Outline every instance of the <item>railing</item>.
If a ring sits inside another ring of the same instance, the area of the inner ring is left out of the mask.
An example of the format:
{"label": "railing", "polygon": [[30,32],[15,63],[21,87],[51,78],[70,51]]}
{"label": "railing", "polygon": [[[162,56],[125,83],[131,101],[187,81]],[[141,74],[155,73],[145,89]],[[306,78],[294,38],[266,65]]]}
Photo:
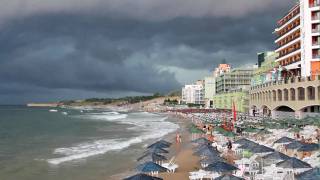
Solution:
{"label": "railing", "polygon": [[315,46],[320,45],[320,42],[313,42],[312,45]]}
{"label": "railing", "polygon": [[297,35],[297,36],[287,41],[283,44],[282,45],[278,45],[276,48],[278,49],[284,46],[297,39],[300,38],[300,35]]}
{"label": "railing", "polygon": [[289,16],[291,17],[288,16],[283,19],[285,20],[280,23],[278,23],[279,27],[280,27],[287,23],[288,22],[298,14],[300,13],[300,10],[296,10],[298,11],[293,11],[295,12],[291,15]]}
{"label": "railing", "polygon": [[320,16],[316,15],[317,16],[312,16],[312,20],[319,20],[320,18]]}
{"label": "railing", "polygon": [[320,59],[320,55],[313,55],[313,59]]}
{"label": "railing", "polygon": [[285,53],[282,54],[278,56],[278,59],[287,55],[300,49],[301,49],[300,45],[299,47],[291,49]]}
{"label": "railing", "polygon": [[[300,82],[304,82],[319,81],[320,79],[320,75],[316,75],[316,77],[315,78],[307,77],[302,77],[286,78],[281,78],[280,80],[276,80],[264,83],[265,84],[254,85],[256,86],[251,86],[251,90],[253,90],[267,87],[279,85],[286,84],[292,84]],[[319,57],[320,59],[320,56]]]}
{"label": "railing", "polygon": [[278,39],[292,30],[300,25],[300,23],[295,24],[292,28],[290,28],[288,29],[282,33],[281,33],[275,38]]}
{"label": "railing", "polygon": [[315,28],[317,29],[312,29],[312,33],[320,33],[320,28]]}

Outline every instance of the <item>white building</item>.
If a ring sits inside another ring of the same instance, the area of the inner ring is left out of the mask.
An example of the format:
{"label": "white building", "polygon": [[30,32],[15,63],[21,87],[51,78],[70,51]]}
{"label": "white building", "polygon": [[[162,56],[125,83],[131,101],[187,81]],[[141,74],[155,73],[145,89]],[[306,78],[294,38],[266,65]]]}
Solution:
{"label": "white building", "polygon": [[300,0],[290,11],[277,22],[278,26],[275,30],[275,34],[277,35],[275,42],[277,44],[277,48],[275,52],[279,53],[279,56],[276,61],[288,71],[288,76],[299,76],[306,77],[318,75],[320,71],[320,0]]}
{"label": "white building", "polygon": [[215,77],[211,76],[212,77],[205,77],[205,81],[204,79],[205,84],[204,89],[205,89],[204,92],[205,95],[204,95],[206,107],[212,107],[214,106],[213,101],[213,97],[215,96],[216,92],[216,82]]}
{"label": "white building", "polygon": [[204,104],[204,88],[203,84],[197,83],[198,84],[185,85],[182,89],[182,102],[188,104]]}

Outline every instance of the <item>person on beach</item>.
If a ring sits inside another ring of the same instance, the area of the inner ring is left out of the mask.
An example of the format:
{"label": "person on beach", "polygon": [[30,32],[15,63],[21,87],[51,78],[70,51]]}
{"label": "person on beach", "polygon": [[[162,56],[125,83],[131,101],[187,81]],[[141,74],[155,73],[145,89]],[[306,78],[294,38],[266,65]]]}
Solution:
{"label": "person on beach", "polygon": [[232,148],[232,143],[230,139],[228,137],[227,147],[230,151]]}
{"label": "person on beach", "polygon": [[181,141],[181,137],[179,133],[177,131],[176,136],[176,143],[181,143],[182,139]]}
{"label": "person on beach", "polygon": [[320,130],[318,129],[316,129],[316,138],[318,142],[319,145],[320,143]]}

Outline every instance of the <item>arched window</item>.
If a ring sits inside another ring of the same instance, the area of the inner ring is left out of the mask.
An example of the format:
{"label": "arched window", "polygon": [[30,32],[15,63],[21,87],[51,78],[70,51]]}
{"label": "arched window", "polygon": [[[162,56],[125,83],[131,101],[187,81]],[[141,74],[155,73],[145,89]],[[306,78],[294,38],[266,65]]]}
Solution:
{"label": "arched window", "polygon": [[307,90],[308,100],[315,100],[315,87],[310,86],[306,88],[308,89]]}
{"label": "arched window", "polygon": [[273,101],[274,101],[278,100],[276,98],[276,91],[274,90],[272,91],[273,97]]}
{"label": "arched window", "polygon": [[282,101],[282,92],[279,88],[279,90],[277,90],[278,94],[278,101]]}
{"label": "arched window", "polygon": [[298,90],[298,100],[302,101],[305,100],[305,89],[301,87],[299,87]]}
{"label": "arched window", "polygon": [[292,88],[290,90],[290,99],[291,101],[295,101],[296,98],[294,97],[296,97],[295,90],[296,89]]}
{"label": "arched window", "polygon": [[288,101],[289,99],[289,93],[288,89],[284,89],[284,101]]}

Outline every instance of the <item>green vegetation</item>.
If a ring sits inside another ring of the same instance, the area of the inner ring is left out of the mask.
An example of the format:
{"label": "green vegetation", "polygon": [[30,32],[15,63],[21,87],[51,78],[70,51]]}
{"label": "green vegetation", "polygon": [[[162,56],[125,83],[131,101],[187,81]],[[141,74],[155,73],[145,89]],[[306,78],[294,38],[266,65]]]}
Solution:
{"label": "green vegetation", "polygon": [[60,103],[64,104],[65,105],[71,105],[76,104],[81,105],[88,104],[101,105],[105,105],[113,103],[124,104],[132,104],[150,100],[160,97],[164,96],[163,95],[159,93],[156,93],[151,96],[131,96],[119,98],[91,98],[80,101],[61,101]]}
{"label": "green vegetation", "polygon": [[164,102],[165,105],[177,105],[178,104],[178,100],[176,99],[172,100],[168,98],[169,99],[165,99]]}

